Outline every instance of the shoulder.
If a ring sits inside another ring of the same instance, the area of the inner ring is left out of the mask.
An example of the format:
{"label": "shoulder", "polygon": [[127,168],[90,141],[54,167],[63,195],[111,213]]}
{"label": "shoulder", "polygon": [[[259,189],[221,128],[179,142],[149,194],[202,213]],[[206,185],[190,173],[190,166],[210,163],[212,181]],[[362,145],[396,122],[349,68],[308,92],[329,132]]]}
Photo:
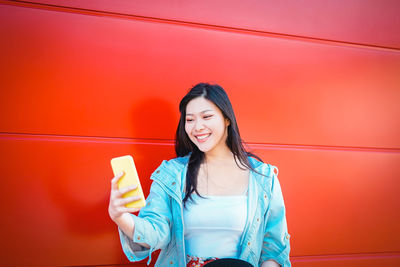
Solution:
{"label": "shoulder", "polygon": [[254,170],[252,173],[255,179],[256,183],[260,188],[262,190],[270,194],[271,191],[274,184],[277,179],[278,172],[278,168],[276,166],[266,163],[260,161],[254,158],[250,157],[249,156],[249,161]]}
{"label": "shoulder", "polygon": [[189,155],[186,155],[188,156],[174,158],[172,159],[167,160],[163,160],[161,164],[159,166],[156,171],[158,170],[160,171],[175,172],[179,172],[183,170],[186,166],[189,160]]}
{"label": "shoulder", "polygon": [[260,161],[255,158],[251,157],[248,157],[250,163],[254,170],[260,174],[264,175],[263,176],[272,178],[275,175],[273,174],[278,175],[278,169],[276,166],[266,163]]}
{"label": "shoulder", "polygon": [[185,171],[189,160],[189,155],[183,157],[179,157],[167,160],[163,160],[162,162],[153,173],[152,175],[152,179],[155,180],[161,179],[165,181],[166,179],[168,180],[172,179],[173,180],[179,179]]}
{"label": "shoulder", "polygon": [[153,183],[152,187],[155,185],[159,186],[165,191],[169,192],[169,194],[172,194],[181,199],[182,191],[183,193],[184,182],[186,174],[187,165],[189,160],[189,155],[184,157],[179,157],[168,160],[164,160],[154,172],[151,176],[151,179],[156,183]]}

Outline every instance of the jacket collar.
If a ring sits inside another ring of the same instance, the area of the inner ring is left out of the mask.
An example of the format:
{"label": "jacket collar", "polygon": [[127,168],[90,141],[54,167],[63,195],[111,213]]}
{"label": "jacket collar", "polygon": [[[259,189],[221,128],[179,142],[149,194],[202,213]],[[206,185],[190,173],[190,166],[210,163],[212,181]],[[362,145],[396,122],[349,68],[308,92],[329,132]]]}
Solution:
{"label": "jacket collar", "polygon": [[[188,163],[190,155],[186,155],[188,156],[175,158],[168,161],[164,160],[162,163],[151,176],[151,179],[158,182],[164,186],[169,193],[179,201],[183,200],[184,194],[185,180],[187,168]],[[261,186],[265,191],[267,187],[265,185],[266,180],[264,175],[270,175],[269,171],[265,170],[268,164],[265,164],[252,157],[248,157],[250,163],[256,172],[250,171],[253,176],[254,183],[260,183]]]}

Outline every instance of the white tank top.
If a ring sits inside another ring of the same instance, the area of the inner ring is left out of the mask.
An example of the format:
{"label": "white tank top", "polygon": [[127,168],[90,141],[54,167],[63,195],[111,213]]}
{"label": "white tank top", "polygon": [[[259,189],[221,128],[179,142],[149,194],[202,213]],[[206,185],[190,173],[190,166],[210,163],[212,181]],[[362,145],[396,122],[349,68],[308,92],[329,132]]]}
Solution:
{"label": "white tank top", "polygon": [[184,233],[185,237],[185,249],[187,255],[200,257],[237,258],[239,242],[244,229],[247,216],[247,194],[231,196],[203,196],[207,198],[201,198],[195,193],[192,194],[193,201],[188,200],[183,212],[185,229]]}

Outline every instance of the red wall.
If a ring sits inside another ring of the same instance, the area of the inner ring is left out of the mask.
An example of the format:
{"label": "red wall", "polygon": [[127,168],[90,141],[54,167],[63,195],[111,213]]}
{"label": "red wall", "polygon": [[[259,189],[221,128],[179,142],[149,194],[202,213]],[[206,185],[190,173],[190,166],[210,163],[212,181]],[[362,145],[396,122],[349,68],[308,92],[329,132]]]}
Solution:
{"label": "red wall", "polygon": [[288,224],[292,244],[291,258],[294,266],[400,266],[400,200],[398,195],[400,172],[400,26],[398,1],[358,0],[344,1],[150,1],[93,1],[43,0],[39,1],[0,1],[0,115],[0,167],[2,177],[0,213],[1,251],[0,266],[46,265],[67,266],[128,264],[119,244],[117,232],[107,213],[110,180],[113,176],[109,162],[112,157],[129,154],[134,156],[146,193],[150,185],[149,176],[162,160],[174,157],[173,140],[178,118],[178,103],[188,88],[200,81],[219,83],[228,91],[236,113],[242,136],[252,150],[266,161],[279,167],[279,175],[286,203]]}

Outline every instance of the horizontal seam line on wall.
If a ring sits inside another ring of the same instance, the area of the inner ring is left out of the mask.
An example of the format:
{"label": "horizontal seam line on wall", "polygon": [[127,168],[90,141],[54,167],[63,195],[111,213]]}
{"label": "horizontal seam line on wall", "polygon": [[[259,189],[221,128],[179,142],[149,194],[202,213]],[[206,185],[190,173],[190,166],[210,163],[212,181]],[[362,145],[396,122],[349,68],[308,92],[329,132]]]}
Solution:
{"label": "horizontal seam line on wall", "polygon": [[[124,266],[135,266],[132,264],[121,264],[118,263],[114,264],[98,264],[90,265],[92,264],[86,265],[62,265],[62,267],[105,267]],[[143,265],[138,265],[141,266],[147,266],[146,262],[148,261],[146,260],[141,261],[143,262],[134,262],[137,264],[143,263]]]}
{"label": "horizontal seam line on wall", "polygon": [[375,259],[396,258],[400,258],[400,252],[396,251],[392,252],[379,252],[359,253],[337,254],[327,254],[315,255],[295,256],[291,256],[291,261],[296,262],[319,261],[343,260],[347,260],[368,259]]}
{"label": "horizontal seam line on wall", "polygon": [[[62,265],[62,267],[109,267],[120,266],[124,267],[125,266],[127,267],[134,266],[133,264],[99,264],[95,264],[93,265]],[[144,265],[138,265],[140,266],[147,266],[146,261],[147,263],[147,260],[143,260],[140,262],[135,262],[135,264],[141,264],[142,263]]]}
{"label": "horizontal seam line on wall", "polygon": [[1,3],[7,3],[12,5],[56,11],[97,16],[112,17],[116,18],[131,19],[179,25],[225,31],[245,34],[269,37],[309,42],[346,47],[353,47],[374,50],[396,52],[400,52],[400,48],[375,45],[326,39],[321,38],[304,36],[289,34],[279,33],[257,30],[219,25],[215,25],[196,22],[192,22],[161,18],[150,17],[138,15],[120,13],[108,11],[101,11],[74,7],[62,6],[49,4],[37,3],[26,1],[6,0]]}
{"label": "horizontal seam line on wall", "polygon": [[[129,144],[158,145],[174,146],[175,140],[171,139],[141,138],[117,137],[91,136],[66,135],[52,134],[21,133],[4,132],[0,132],[0,139],[19,140],[30,140],[47,141],[70,142],[102,143]],[[250,149],[272,149],[295,150],[334,150],[339,151],[362,152],[394,153],[400,153],[400,149],[398,148],[363,147],[338,146],[316,145],[294,144],[263,143],[249,142],[245,142],[245,145]]]}
{"label": "horizontal seam line on wall", "polygon": [[394,148],[372,147],[367,147],[345,146],[340,146],[318,145],[296,144],[287,144],[265,143],[254,143],[246,142],[246,145],[254,149],[261,148],[272,148],[276,149],[295,150],[332,150],[341,151],[364,152],[369,152],[392,153],[400,153],[400,148]]}

